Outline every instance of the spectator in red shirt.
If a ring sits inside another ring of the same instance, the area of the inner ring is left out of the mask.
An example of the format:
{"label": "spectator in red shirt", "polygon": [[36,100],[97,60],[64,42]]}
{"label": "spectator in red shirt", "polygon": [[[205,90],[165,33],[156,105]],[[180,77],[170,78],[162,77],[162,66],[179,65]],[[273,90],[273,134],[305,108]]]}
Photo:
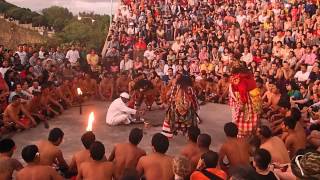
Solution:
{"label": "spectator in red shirt", "polygon": [[136,42],[134,46],[135,50],[146,50],[147,46],[148,45],[144,42],[143,38],[140,37],[138,40],[137,44]]}
{"label": "spectator in red shirt", "polygon": [[253,57],[253,61],[257,63],[258,64],[260,64],[262,60],[261,54],[261,50],[258,49]]}
{"label": "spectator in red shirt", "polygon": [[212,179],[227,180],[227,174],[223,171],[219,169],[216,168],[217,166],[218,161],[219,157],[218,158],[218,153],[215,152],[210,150],[202,155],[199,161],[197,169],[200,171],[194,171],[191,176],[190,179],[191,180],[208,180]]}

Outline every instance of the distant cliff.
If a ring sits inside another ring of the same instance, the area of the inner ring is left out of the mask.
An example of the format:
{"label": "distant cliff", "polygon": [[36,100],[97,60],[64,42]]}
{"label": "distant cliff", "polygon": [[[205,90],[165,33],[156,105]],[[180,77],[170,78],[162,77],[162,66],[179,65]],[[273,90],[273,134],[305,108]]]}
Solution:
{"label": "distant cliff", "polygon": [[19,44],[23,43],[32,44],[42,44],[46,42],[46,37],[42,36],[36,31],[17,26],[16,24],[7,21],[1,18],[0,19],[0,44],[2,44],[6,46],[4,47],[14,48]]}

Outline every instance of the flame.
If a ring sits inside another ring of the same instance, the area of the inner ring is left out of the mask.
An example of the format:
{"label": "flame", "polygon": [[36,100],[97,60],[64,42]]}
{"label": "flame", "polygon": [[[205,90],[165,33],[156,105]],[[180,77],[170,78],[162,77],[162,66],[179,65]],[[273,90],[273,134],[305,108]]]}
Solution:
{"label": "flame", "polygon": [[80,88],[77,88],[77,91],[78,95],[82,95],[83,94]]}
{"label": "flame", "polygon": [[91,112],[89,115],[87,129],[86,127],[86,131],[92,131],[92,127],[94,120],[94,112]]}

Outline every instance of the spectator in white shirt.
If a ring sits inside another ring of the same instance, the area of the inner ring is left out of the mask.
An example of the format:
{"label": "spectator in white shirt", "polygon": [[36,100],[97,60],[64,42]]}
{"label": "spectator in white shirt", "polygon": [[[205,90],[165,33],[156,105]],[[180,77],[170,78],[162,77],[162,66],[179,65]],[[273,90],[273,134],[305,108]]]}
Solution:
{"label": "spectator in white shirt", "polygon": [[5,77],[5,73],[6,73],[8,69],[10,69],[8,60],[4,60],[2,64],[2,67],[0,67],[0,72],[2,75],[2,77]]}
{"label": "spectator in white shirt", "polygon": [[244,15],[244,12],[242,10],[238,13],[240,14],[236,16],[236,19],[240,26],[242,26],[243,23],[246,19],[246,15]]}
{"label": "spectator in white shirt", "polygon": [[36,80],[34,80],[31,87],[28,88],[28,91],[32,93],[35,92],[41,92],[41,86],[39,86],[39,82]]}
{"label": "spectator in white shirt", "polygon": [[180,37],[177,37],[176,40],[172,45],[172,47],[171,47],[174,52],[177,53],[179,52],[180,48],[183,44],[180,39]]}
{"label": "spectator in white shirt", "polygon": [[241,58],[241,61],[244,61],[247,65],[253,61],[253,57],[251,53],[250,54],[249,49],[250,48],[246,47],[244,48],[244,52]]}
{"label": "spectator in white shirt", "polygon": [[173,65],[171,60],[168,60],[166,64],[164,66],[164,72],[163,70],[164,74],[164,75],[168,75],[168,69],[172,68],[173,72],[174,75],[176,71],[176,67],[174,64]]}
{"label": "spectator in white shirt", "polygon": [[41,45],[38,55],[39,53],[38,57],[41,59],[45,59],[45,48],[42,46]]}
{"label": "spectator in white shirt", "polygon": [[296,73],[294,77],[296,79],[300,82],[304,82],[308,80],[309,78],[310,72],[307,71],[307,66],[306,64],[302,64],[301,66],[300,64],[301,70],[297,72]]}
{"label": "spectator in white shirt", "polygon": [[67,52],[66,57],[68,59],[72,66],[76,66],[79,58],[80,58],[78,50],[75,49],[74,45],[72,45],[71,49]]}
{"label": "spectator in white shirt", "polygon": [[144,57],[146,58],[150,61],[154,60],[156,56],[153,49],[152,48],[151,44],[148,44],[147,49],[144,53]]}
{"label": "spectator in white shirt", "polygon": [[28,58],[27,57],[27,53],[23,50],[23,46],[21,45],[18,46],[18,52],[17,50],[16,55],[17,53],[21,61],[21,64],[24,65],[27,63]]}
{"label": "spectator in white shirt", "polygon": [[[130,98],[129,94],[125,92],[124,92],[120,94],[120,97],[115,100],[111,103],[107,112],[106,119],[106,123],[109,125],[114,126],[122,124],[129,124],[133,122],[141,121],[140,118],[140,114],[141,116],[143,112],[142,111],[138,111],[127,106],[127,104]],[[135,116],[135,118],[132,118],[132,116]]]}
{"label": "spectator in white shirt", "polygon": [[123,60],[121,60],[120,65],[120,71],[129,71],[133,69],[133,60],[129,59],[129,55],[130,54],[126,53]]}
{"label": "spectator in white shirt", "polygon": [[258,19],[260,23],[265,23],[269,17],[266,10],[265,9],[261,15],[259,15]]}

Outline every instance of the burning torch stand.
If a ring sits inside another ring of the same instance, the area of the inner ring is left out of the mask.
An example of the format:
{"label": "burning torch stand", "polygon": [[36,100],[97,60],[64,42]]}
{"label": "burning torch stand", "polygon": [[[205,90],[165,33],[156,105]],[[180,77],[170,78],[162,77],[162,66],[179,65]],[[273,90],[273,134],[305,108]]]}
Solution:
{"label": "burning torch stand", "polygon": [[79,105],[79,114],[82,115],[82,100],[83,102],[82,94],[80,94],[79,97],[80,104]]}

